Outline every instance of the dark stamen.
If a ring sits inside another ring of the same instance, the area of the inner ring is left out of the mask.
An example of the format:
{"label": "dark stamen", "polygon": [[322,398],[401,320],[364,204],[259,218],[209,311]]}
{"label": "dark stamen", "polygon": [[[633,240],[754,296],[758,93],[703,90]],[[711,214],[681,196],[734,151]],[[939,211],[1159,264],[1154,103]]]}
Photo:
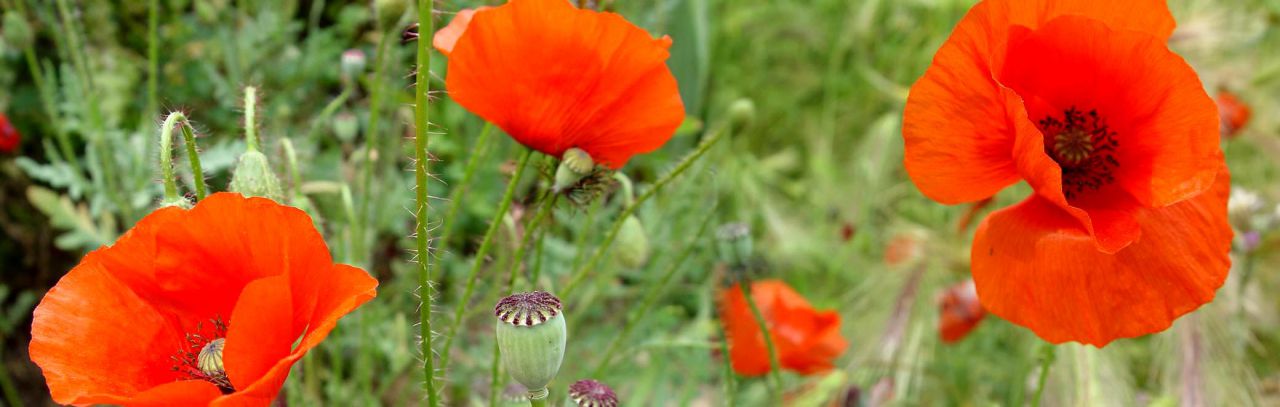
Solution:
{"label": "dark stamen", "polygon": [[1113,171],[1121,165],[1114,157],[1114,153],[1119,144],[1115,132],[1110,130],[1104,119],[1094,109],[1085,113],[1073,107],[1064,111],[1061,120],[1054,116],[1048,116],[1037,123],[1045,138],[1045,152],[1062,167],[1062,186],[1064,195],[1070,200],[1076,198],[1086,190],[1096,190],[1115,181]]}

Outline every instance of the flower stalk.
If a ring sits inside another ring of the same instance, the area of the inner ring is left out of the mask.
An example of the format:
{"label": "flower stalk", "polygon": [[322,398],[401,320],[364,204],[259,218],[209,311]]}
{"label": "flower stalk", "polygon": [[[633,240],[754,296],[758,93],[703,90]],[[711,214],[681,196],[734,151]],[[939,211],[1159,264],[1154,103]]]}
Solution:
{"label": "flower stalk", "polygon": [[[435,407],[439,405],[435,379],[435,355],[433,349],[433,337],[431,315],[433,307],[431,289],[432,278],[431,273],[430,230],[428,215],[429,196],[428,192],[429,138],[429,106],[431,50],[426,41],[419,41],[417,45],[417,60],[414,117],[415,132],[414,159],[416,202],[416,247],[418,259],[418,293],[421,303],[419,309],[421,352],[423,360],[423,388],[426,393],[428,406]],[[424,32],[430,33],[435,31],[432,13],[433,5],[432,0],[418,0],[418,24]],[[440,355],[447,357],[448,349]],[[447,337],[452,340],[453,332]]]}

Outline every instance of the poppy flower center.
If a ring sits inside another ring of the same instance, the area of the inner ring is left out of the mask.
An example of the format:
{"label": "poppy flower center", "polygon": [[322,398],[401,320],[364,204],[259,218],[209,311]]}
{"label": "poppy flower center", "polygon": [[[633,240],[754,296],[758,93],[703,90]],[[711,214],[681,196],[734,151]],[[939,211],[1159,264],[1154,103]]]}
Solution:
{"label": "poppy flower center", "polygon": [[203,380],[213,383],[225,394],[232,394],[235,390],[224,370],[223,355],[227,326],[220,318],[216,317],[211,320],[212,329],[205,330],[202,323],[196,325],[194,332],[186,334],[186,342],[181,350],[170,359],[176,364],[171,369],[179,374],[179,380]]}
{"label": "poppy flower center", "polygon": [[1115,181],[1113,172],[1120,164],[1113,155],[1119,144],[1115,132],[1110,129],[1105,120],[1094,110],[1084,112],[1073,107],[1065,110],[1061,116],[1048,116],[1040,120],[1037,124],[1045,138],[1045,151],[1062,169],[1062,187],[1065,198],[1072,199],[1089,190],[1096,190]]}

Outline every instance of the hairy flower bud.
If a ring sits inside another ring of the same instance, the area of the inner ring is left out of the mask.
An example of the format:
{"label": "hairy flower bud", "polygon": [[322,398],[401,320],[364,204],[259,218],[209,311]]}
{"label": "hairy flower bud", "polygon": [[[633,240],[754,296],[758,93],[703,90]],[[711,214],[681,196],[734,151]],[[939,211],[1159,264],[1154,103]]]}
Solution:
{"label": "hairy flower bud", "polygon": [[502,299],[495,307],[496,331],[501,361],[515,380],[529,389],[531,398],[546,397],[546,386],[557,374],[563,359],[567,338],[567,331],[560,300],[552,294],[541,291],[514,294]]}
{"label": "hairy flower bud", "polygon": [[282,196],[282,190],[278,179],[271,169],[266,156],[259,151],[247,151],[241,157],[233,173],[231,182],[228,189],[232,192],[236,192],[246,196],[259,196],[279,201]]}
{"label": "hairy flower bud", "polygon": [[639,219],[633,215],[629,215],[623,222],[617,238],[618,245],[617,254],[619,260],[624,266],[632,268],[638,268],[644,266],[648,259],[650,248],[645,229]]}
{"label": "hairy flower bud", "polygon": [[553,186],[553,190],[557,191],[562,191],[576,184],[583,178],[591,174],[594,168],[594,163],[589,154],[582,150],[577,148],[571,148],[563,153],[561,162],[555,174],[555,181]]}

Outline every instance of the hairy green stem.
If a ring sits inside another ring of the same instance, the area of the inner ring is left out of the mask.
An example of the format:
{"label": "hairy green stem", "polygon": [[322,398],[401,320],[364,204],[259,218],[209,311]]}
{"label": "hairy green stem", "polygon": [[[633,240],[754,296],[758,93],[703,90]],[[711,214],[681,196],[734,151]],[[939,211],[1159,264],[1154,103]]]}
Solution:
{"label": "hairy green stem", "polygon": [[[649,311],[657,300],[665,291],[666,287],[692,253],[698,241],[704,234],[714,216],[706,216],[696,231],[690,238],[681,251],[668,267],[656,284],[649,284],[647,291],[639,306],[631,314],[621,330],[613,338],[602,354],[602,358],[597,364],[591,377],[601,377],[613,357],[617,348],[639,322],[648,316]],[[706,213],[714,213],[714,207]]]}
{"label": "hairy green stem", "polygon": [[470,152],[468,160],[465,166],[463,177],[459,183],[450,193],[448,206],[443,221],[442,230],[439,236],[439,245],[446,248],[449,244],[454,227],[457,223],[457,214],[461,207],[461,203],[482,159],[487,156],[487,146],[494,126],[490,123],[486,122]]}
{"label": "hairy green stem", "polygon": [[247,151],[260,151],[260,143],[256,131],[256,112],[257,90],[254,86],[246,86],[244,89],[244,125]]}
{"label": "hairy green stem", "polygon": [[161,176],[163,187],[163,203],[168,204],[180,201],[172,163],[172,132],[174,114],[170,114],[168,119],[166,119],[160,133],[159,147],[160,149],[159,153]]}
{"label": "hairy green stem", "polygon": [[1050,369],[1055,360],[1056,346],[1049,343],[1044,343],[1041,347],[1040,354],[1041,367],[1037,383],[1037,389],[1031,403],[1032,407],[1039,407],[1041,403],[1044,391],[1045,391]]}
{"label": "hairy green stem", "polygon": [[777,352],[768,328],[768,324],[756,303],[751,293],[750,283],[745,280],[739,281],[739,287],[742,293],[756,323],[761,331],[766,347],[769,358],[770,368],[767,381],[771,395],[776,401],[780,401],[779,397],[781,389],[780,369],[780,365]]}
{"label": "hairy green stem", "polygon": [[[431,316],[433,307],[431,288],[432,280],[430,241],[430,228],[428,216],[429,199],[428,188],[429,177],[428,168],[430,159],[428,151],[429,139],[429,105],[431,53],[428,41],[418,41],[414,115],[415,133],[414,159],[416,203],[416,245],[418,260],[418,293],[421,303],[419,309],[419,321],[422,357],[423,361],[423,388],[426,393],[427,403],[430,407],[437,407],[440,401],[436,391],[435,374],[435,355],[433,349],[433,337]],[[431,33],[435,32],[432,12],[433,0],[418,0],[418,22],[422,32]],[[446,350],[441,356],[448,355]]]}
{"label": "hairy green stem", "polygon": [[[162,141],[161,149],[162,165],[171,170],[171,166],[165,163],[166,156],[172,153],[169,141],[174,127],[179,127],[184,139],[185,148],[193,175],[194,188],[197,200],[202,200],[207,194],[207,187],[204,177],[194,132],[188,118],[181,112],[171,112],[166,118],[163,125],[161,137]],[[165,174],[167,183],[172,174]],[[166,184],[166,199],[168,195],[168,186]]]}
{"label": "hairy green stem", "polygon": [[566,287],[560,291],[560,298],[567,298],[583,280],[586,275],[600,261],[619,233],[626,218],[634,213],[638,207],[694,164],[700,158],[728,132],[729,125],[726,123],[721,125],[702,141],[694,151],[684,157],[677,166],[659,179],[648,189],[634,200],[631,204],[627,205],[617,217],[608,233],[587,262],[577,269]]}
{"label": "hairy green stem", "polygon": [[515,172],[508,184],[501,200],[497,211],[494,215],[476,253],[464,287],[463,296],[457,301],[453,315],[453,320],[446,332],[445,343],[440,356],[442,369],[446,368],[449,360],[449,352],[457,335],[458,330],[464,320],[463,315],[467,308],[474,290],[474,286],[479,273],[484,264],[486,256],[491,248],[494,237],[501,226],[504,218],[514,199],[515,192],[534,150],[525,149],[519,159]]}

